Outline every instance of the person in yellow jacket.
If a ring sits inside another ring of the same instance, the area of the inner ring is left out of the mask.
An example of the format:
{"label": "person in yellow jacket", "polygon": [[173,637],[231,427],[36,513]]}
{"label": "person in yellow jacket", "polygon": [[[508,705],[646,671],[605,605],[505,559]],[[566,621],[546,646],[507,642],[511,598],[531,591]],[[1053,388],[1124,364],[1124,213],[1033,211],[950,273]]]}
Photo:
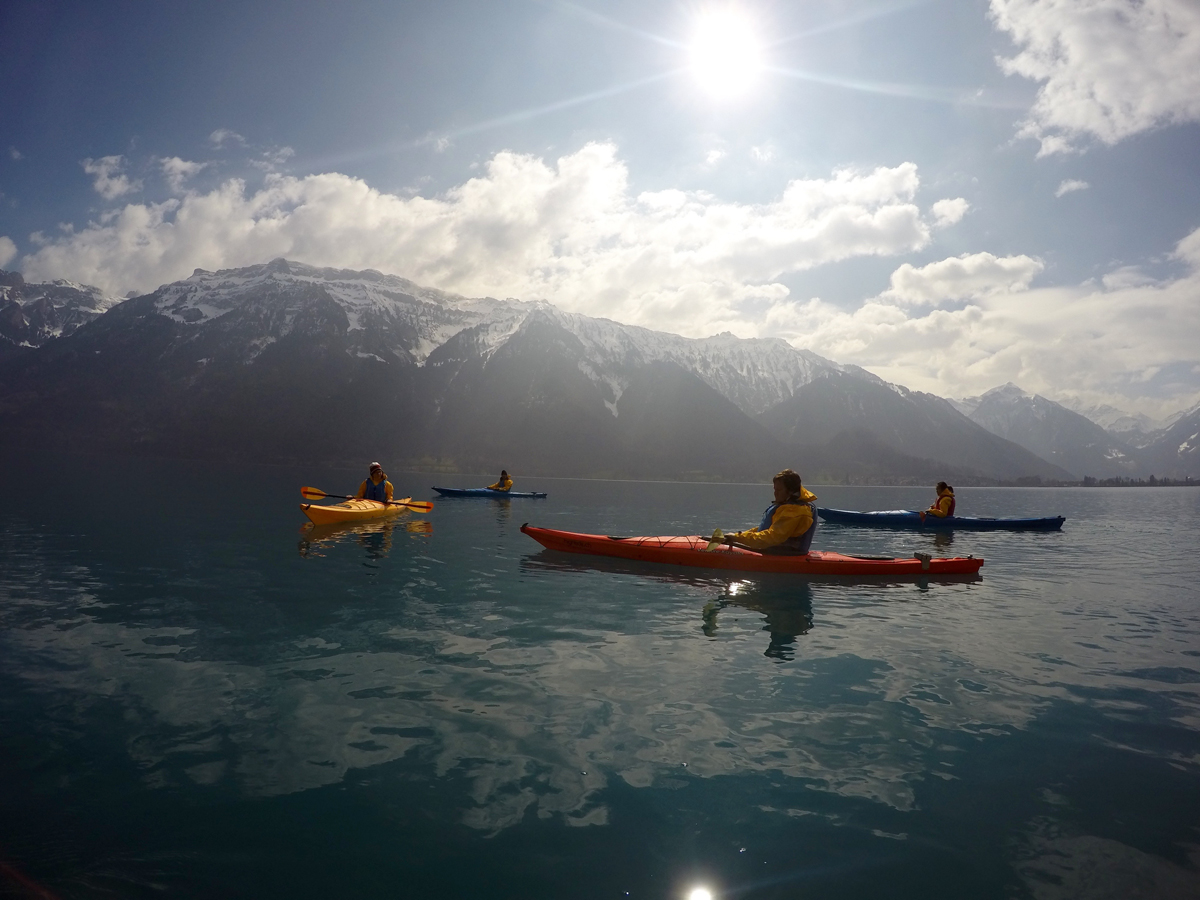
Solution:
{"label": "person in yellow jacket", "polygon": [[393,486],[388,480],[379,462],[372,462],[369,468],[369,477],[361,483],[356,495],[357,499],[366,499],[381,502],[390,502],[393,498]]}
{"label": "person in yellow jacket", "polygon": [[499,491],[509,491],[513,485],[513,481],[506,470],[502,470],[499,478],[496,483],[487,486],[487,489]]}
{"label": "person in yellow jacket", "polygon": [[933,504],[926,510],[920,513],[922,520],[928,515],[943,518],[954,515],[956,502],[953,488],[943,481],[939,481],[936,486],[937,496]]}
{"label": "person in yellow jacket", "polygon": [[803,486],[799,475],[789,468],[782,471],[773,477],[774,501],[766,510],[758,527],[725,535],[722,542],[766,553],[801,555],[808,554],[816,528],[815,503],[817,497]]}

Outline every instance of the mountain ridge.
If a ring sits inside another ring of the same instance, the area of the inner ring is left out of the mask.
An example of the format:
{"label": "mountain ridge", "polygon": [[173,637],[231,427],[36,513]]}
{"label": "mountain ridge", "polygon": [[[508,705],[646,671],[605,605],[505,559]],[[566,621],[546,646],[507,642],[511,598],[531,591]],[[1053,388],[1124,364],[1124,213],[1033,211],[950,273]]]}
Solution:
{"label": "mountain ridge", "polygon": [[[0,362],[0,423],[9,442],[88,439],[97,447],[144,453],[341,461],[388,452],[416,466],[494,468],[496,456],[538,459],[545,474],[639,473],[637,477],[761,478],[760,468],[778,469],[802,451],[853,478],[926,478],[940,469],[979,483],[1027,478],[1065,479],[1068,472],[974,423],[942,398],[893,385],[857,367],[839,364],[775,338],[741,339],[729,334],[693,339],[562,311],[546,301],[461,297],[378,272],[318,268],[277,258],[266,264],[214,272],[198,269],[190,277],[112,306],[68,333]],[[820,407],[821,428],[804,427]]]}

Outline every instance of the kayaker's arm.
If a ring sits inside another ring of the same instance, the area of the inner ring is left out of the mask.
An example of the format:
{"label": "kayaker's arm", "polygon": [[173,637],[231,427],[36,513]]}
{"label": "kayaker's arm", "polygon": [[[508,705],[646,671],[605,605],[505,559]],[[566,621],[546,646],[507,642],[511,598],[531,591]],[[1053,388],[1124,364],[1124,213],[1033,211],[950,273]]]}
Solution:
{"label": "kayaker's arm", "polygon": [[948,496],[942,496],[928,509],[924,511],[924,514],[932,515],[939,518],[944,518],[948,516],[949,512],[949,502],[951,498]]}
{"label": "kayaker's arm", "polygon": [[726,542],[754,550],[759,551],[780,545],[789,539],[803,535],[813,524],[812,509],[806,504],[790,504],[778,507],[769,527],[765,530],[751,529],[726,536]]}

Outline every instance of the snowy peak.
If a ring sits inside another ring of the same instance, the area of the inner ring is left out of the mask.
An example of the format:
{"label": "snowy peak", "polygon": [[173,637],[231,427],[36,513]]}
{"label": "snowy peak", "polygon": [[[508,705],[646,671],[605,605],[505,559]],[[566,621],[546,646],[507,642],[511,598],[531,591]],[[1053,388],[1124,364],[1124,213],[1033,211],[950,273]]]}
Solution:
{"label": "snowy peak", "polygon": [[989,390],[979,398],[981,403],[986,402],[994,404],[1003,403],[1016,404],[1026,400],[1045,400],[1038,395],[1028,393],[1012,382],[1009,382],[1001,386]]}
{"label": "snowy peak", "polygon": [[[422,366],[435,350],[461,334],[451,355],[457,358],[468,349],[486,360],[522,330],[538,321],[550,321],[577,338],[584,351],[579,367],[594,383],[607,385],[606,393],[619,399],[636,369],[661,362],[673,363],[694,374],[750,415],[757,414],[791,397],[797,389],[824,373],[837,372],[875,379],[865,371],[839,365],[777,339],[743,339],[727,333],[698,340],[563,311],[546,302],[468,298],[420,286],[398,276],[314,267],[282,259],[259,265],[215,272],[197,269],[190,278],[162,287],[152,295],[155,311],[186,327],[213,327],[232,316],[222,327],[231,332],[246,331],[246,359],[254,358],[261,347],[290,333],[307,305],[332,302],[346,316],[342,328],[350,353],[385,360],[401,357]],[[250,327],[269,332],[251,335]]]}
{"label": "snowy peak", "polygon": [[310,266],[278,258],[267,264],[215,272],[198,269],[188,279],[161,287],[153,296],[157,312],[184,325],[202,326],[236,311],[241,317],[254,316],[273,324],[276,339],[288,333],[301,309],[318,299],[332,302],[346,315],[345,332],[353,343],[377,343],[376,338],[383,338],[391,354],[407,355],[413,362],[423,363],[432,351],[457,333],[491,319],[500,324],[499,333],[512,332],[504,326],[533,304],[484,298],[474,300],[423,287],[399,277],[368,270],[360,272]]}
{"label": "snowy peak", "polygon": [[726,333],[699,340],[561,311],[546,304],[542,309],[582,342],[590,366],[597,378],[613,385],[617,394],[627,385],[617,373],[660,362],[673,363],[694,374],[748,414],[757,414],[791,397],[798,388],[827,372],[849,372],[855,367],[845,367],[805,350],[798,350],[781,339],[744,339]]}
{"label": "snowy peak", "polygon": [[68,335],[121,302],[122,298],[106,295],[98,288],[65,280],[58,280],[47,283],[27,283],[19,273],[0,270],[0,345],[8,349],[38,347],[50,340]]}
{"label": "snowy peak", "polygon": [[1014,384],[1009,383],[984,393],[968,417],[991,432],[1014,442],[1080,477],[1084,475],[1107,477],[1136,474],[1138,467],[1133,449],[1112,436],[1097,424],[1057,403],[1039,395],[1026,392]]}

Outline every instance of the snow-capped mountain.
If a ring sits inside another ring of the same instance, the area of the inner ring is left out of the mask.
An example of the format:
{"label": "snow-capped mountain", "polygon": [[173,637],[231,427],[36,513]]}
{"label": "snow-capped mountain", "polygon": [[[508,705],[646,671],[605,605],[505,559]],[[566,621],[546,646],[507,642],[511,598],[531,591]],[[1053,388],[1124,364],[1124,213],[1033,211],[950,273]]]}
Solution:
{"label": "snow-capped mountain", "polygon": [[1039,395],[1027,393],[1011,382],[983,394],[968,415],[971,419],[993,433],[1006,438],[1073,473],[1077,477],[1088,475],[1096,477],[1130,476],[1141,473],[1135,450],[1119,441],[1097,424],[1057,403]]}
{"label": "snow-capped mountain", "polygon": [[31,349],[41,346],[49,340],[71,334],[82,325],[101,315],[122,299],[106,295],[98,288],[63,280],[46,283],[27,283],[19,273],[0,270],[0,355],[16,351],[20,348]]}
{"label": "snow-capped mountain", "polygon": [[1150,474],[1171,478],[1200,478],[1200,405],[1179,417],[1168,427],[1155,433],[1153,442],[1147,445],[1142,451],[1144,466]]}
{"label": "snow-capped mountain", "polygon": [[[289,333],[304,309],[319,293],[343,311],[352,353],[424,364],[431,352],[461,332],[470,330],[477,351],[486,358],[511,337],[532,312],[549,318],[579,339],[585,354],[585,375],[609,388],[614,404],[628,385],[624,371],[656,362],[672,362],[697,376],[748,413],[756,414],[787,398],[821,372],[855,370],[864,378],[879,380],[862,370],[840,365],[777,339],[740,339],[728,333],[698,340],[562,311],[543,301],[472,299],[422,287],[397,276],[314,267],[279,259],[264,265],[213,273],[199,269],[188,279],[162,287],[153,294],[156,311],[187,327],[213,325],[226,316],[230,326],[253,322],[276,339]],[[247,346],[248,360],[260,353],[266,345],[260,339]]]}
{"label": "snow-capped mountain", "polygon": [[388,453],[413,464],[492,468],[497,458],[549,473],[679,477],[755,478],[784,464],[827,465],[827,473],[921,477],[944,471],[958,479],[1066,478],[1064,471],[974,424],[941,399],[889,384],[856,367],[843,366],[779,340],[743,340],[728,334],[696,340],[561,311],[548,303],[459,297],[381,273],[321,269],[279,259],[267,264],[217,272],[197,270],[191,277],[120,303],[70,336],[9,362],[0,374],[0,428],[33,441],[49,433],[128,450],[286,459],[339,459]]}
{"label": "snow-capped mountain", "polygon": [[1069,398],[1061,401],[1062,405],[1099,425],[1120,441],[1136,449],[1148,446],[1156,440],[1159,432],[1163,431],[1185,415],[1186,411],[1182,410],[1164,419],[1154,419],[1142,412],[1131,412],[1117,408],[1108,404],[1086,404],[1074,399]]}

